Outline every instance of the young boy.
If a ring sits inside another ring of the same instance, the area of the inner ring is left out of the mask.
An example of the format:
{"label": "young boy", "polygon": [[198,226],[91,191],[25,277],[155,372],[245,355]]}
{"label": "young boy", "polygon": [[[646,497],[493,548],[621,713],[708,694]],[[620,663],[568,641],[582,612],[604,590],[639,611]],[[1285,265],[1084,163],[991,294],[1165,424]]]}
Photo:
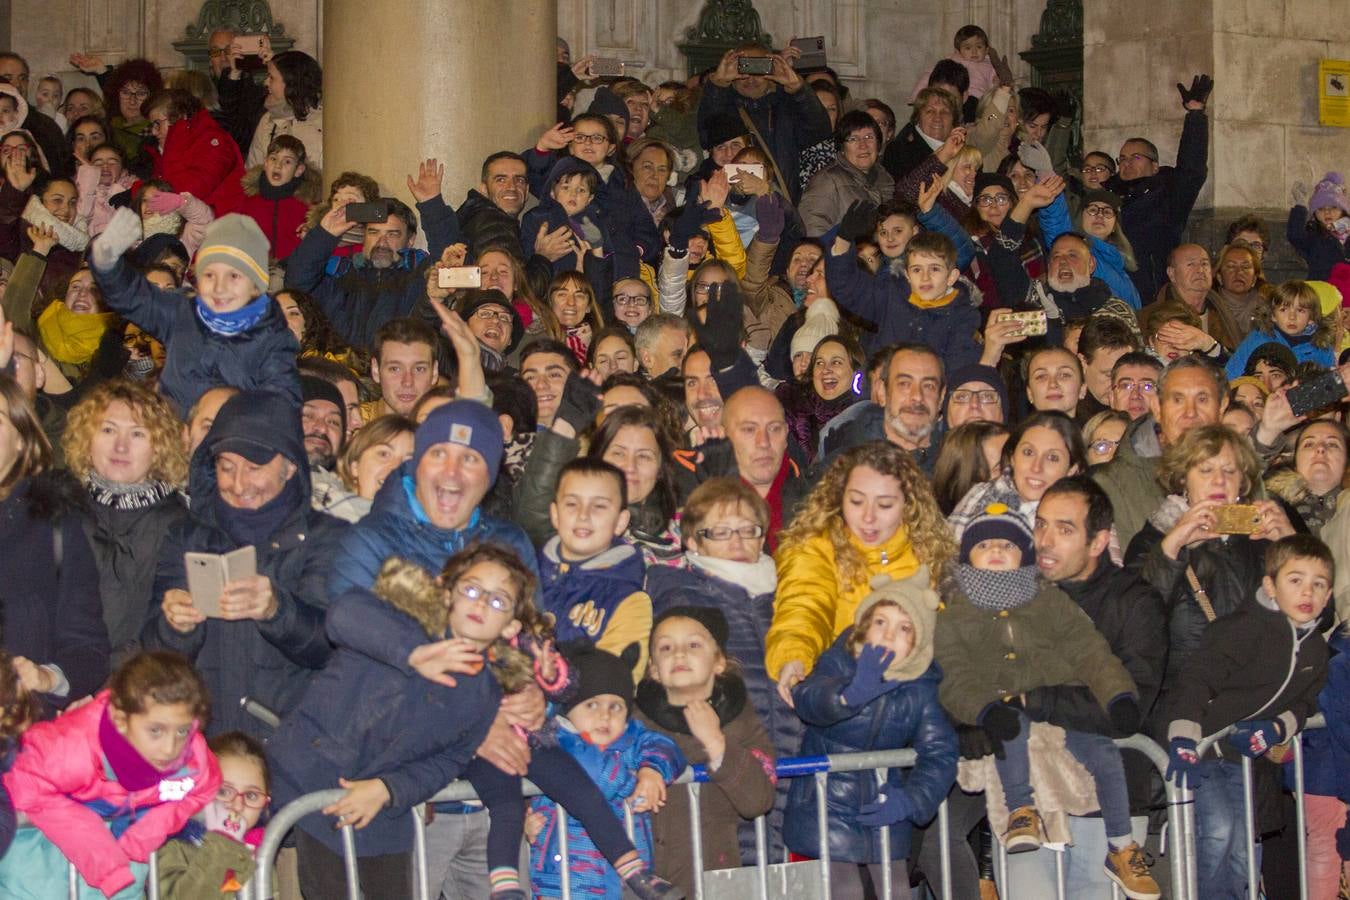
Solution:
{"label": "young boy", "polygon": [[181,412],[189,409],[208,388],[221,385],[278,392],[294,400],[297,409],[302,405],[296,359],[300,348],[276,305],[266,293],[268,242],[254,220],[233,213],[211,223],[195,260],[198,294],[194,297],[184,292],[165,292],[153,286],[122,257],[141,236],[140,219],[131,209],[119,209],[101,235],[91,245],[92,268],[106,305],[164,344],[167,356],[159,388]]}
{"label": "young boy", "polygon": [[545,612],[554,619],[559,645],[580,640],[622,657],[630,644],[638,644],[638,654],[633,669],[634,681],[639,680],[646,667],[646,647],[652,624],[652,603],[643,589],[645,569],[639,549],[620,540],[629,523],[625,478],[618,468],[604,461],[579,458],[562,467],[549,517],[557,533],[538,553]]}
{"label": "young boy", "polygon": [[[1059,588],[1038,582],[1032,535],[1024,521],[1002,504],[992,504],[963,531],[957,577],[961,588],[938,615],[935,654],[944,674],[938,695],[957,725],[979,725],[989,738],[1010,816],[1002,839],[1008,852],[1037,850],[1045,840],[1040,814],[1033,803],[1028,748],[1029,721],[1016,697],[1038,687],[1085,683],[1108,714],[1115,730],[1122,736],[1135,732],[1141,718],[1135,683],[1086,614]],[[1092,775],[1109,846],[1103,871],[1129,898],[1156,900],[1161,894],[1131,833],[1129,802],[1121,757],[1110,736],[1065,730],[1065,748]]]}
{"label": "young boy", "polygon": [[[1197,839],[1197,871],[1201,896],[1244,896],[1247,867],[1240,754],[1253,759],[1255,822],[1258,835],[1273,826],[1269,817],[1279,800],[1279,769],[1266,755],[1273,746],[1294,736],[1318,709],[1317,697],[1327,677],[1328,647],[1317,626],[1333,589],[1334,561],[1327,546],[1311,535],[1293,535],[1275,542],[1266,552],[1264,577],[1255,602],[1209,624],[1163,709],[1169,722],[1170,760],[1167,776],[1195,789]],[[1196,750],[1199,740],[1232,725],[1235,731],[1201,758]]]}
{"label": "young boy", "polygon": [[270,241],[274,258],[280,260],[287,258],[300,243],[299,231],[311,209],[322,197],[321,173],[307,165],[304,144],[292,135],[281,134],[271,140],[264,163],[248,170],[242,180],[243,195],[237,211],[255,220]]}

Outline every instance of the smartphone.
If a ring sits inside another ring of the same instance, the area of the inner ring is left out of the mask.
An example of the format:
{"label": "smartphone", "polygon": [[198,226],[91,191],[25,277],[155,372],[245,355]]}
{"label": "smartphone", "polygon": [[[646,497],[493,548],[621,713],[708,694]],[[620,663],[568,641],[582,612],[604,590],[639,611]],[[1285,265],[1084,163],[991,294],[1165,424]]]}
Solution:
{"label": "smartphone", "polygon": [[254,546],[247,545],[225,554],[189,552],[184,555],[189,593],[192,597],[193,606],[208,617],[221,617],[220,599],[226,584],[231,581],[256,575],[256,551]]}
{"label": "smartphone", "polygon": [[349,222],[365,224],[370,223],[383,223],[387,221],[389,213],[388,204],[382,200],[363,203],[350,203],[346,208],[346,217]]}
{"label": "smartphone", "polygon": [[1296,416],[1304,416],[1334,404],[1347,396],[1347,389],[1338,370],[1333,369],[1322,375],[1289,389],[1287,395],[1291,409]]}
{"label": "smartphone", "polygon": [[481,269],[477,266],[458,266],[456,267],[443,267],[438,269],[438,283],[440,288],[450,289],[471,288],[481,288]]}
{"label": "smartphone", "polygon": [[262,34],[245,34],[236,36],[232,44],[241,53],[246,56],[261,56],[265,45],[266,36]]}
{"label": "smartphone", "polygon": [[765,76],[771,74],[773,62],[772,57],[742,56],[737,58],[737,72],[741,75],[748,75]]}
{"label": "smartphone", "polygon": [[765,178],[765,168],[763,164],[757,163],[728,163],[722,167],[728,179],[732,184],[736,183],[740,174],[744,172],[752,175],[762,180]]}
{"label": "smartphone", "polygon": [[1026,336],[1039,336],[1047,334],[1047,313],[1043,310],[1020,311],[1004,312],[1001,317],[1001,321],[1015,321],[1021,324],[1020,334]]}
{"label": "smartphone", "polygon": [[1247,504],[1226,504],[1218,507],[1214,510],[1216,518],[1216,533],[1223,534],[1251,534],[1256,532],[1261,524],[1261,517],[1258,509],[1255,505]]}
{"label": "smartphone", "polygon": [[616,58],[597,57],[592,62],[590,68],[592,75],[599,77],[618,77],[624,74],[625,62]]}
{"label": "smartphone", "polygon": [[825,36],[819,36],[793,39],[789,45],[800,49],[801,55],[794,63],[793,67],[797,70],[824,69],[827,65],[827,61],[825,49]]}

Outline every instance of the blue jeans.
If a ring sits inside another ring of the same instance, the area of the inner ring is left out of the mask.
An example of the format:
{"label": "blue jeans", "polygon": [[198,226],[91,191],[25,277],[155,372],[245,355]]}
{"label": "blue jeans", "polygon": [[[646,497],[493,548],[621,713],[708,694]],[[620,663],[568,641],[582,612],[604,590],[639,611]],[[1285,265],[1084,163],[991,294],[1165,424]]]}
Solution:
{"label": "blue jeans", "polygon": [[[1066,749],[1080,762],[1093,778],[1107,838],[1127,839],[1131,832],[1129,802],[1123,765],[1119,750],[1107,736],[1066,730]],[[994,760],[1004,792],[1007,807],[1010,812],[1024,806],[1033,805],[1028,746],[1028,719],[1019,713],[1022,727],[1015,739],[1004,742],[1005,760]]]}
{"label": "blue jeans", "polygon": [[[1247,896],[1247,854],[1246,850],[1242,769],[1240,762],[1211,759],[1200,761],[1202,779],[1195,787],[1195,808],[1197,875],[1200,894],[1208,900],[1240,900]],[[1260,871],[1260,845],[1256,844],[1256,869]]]}

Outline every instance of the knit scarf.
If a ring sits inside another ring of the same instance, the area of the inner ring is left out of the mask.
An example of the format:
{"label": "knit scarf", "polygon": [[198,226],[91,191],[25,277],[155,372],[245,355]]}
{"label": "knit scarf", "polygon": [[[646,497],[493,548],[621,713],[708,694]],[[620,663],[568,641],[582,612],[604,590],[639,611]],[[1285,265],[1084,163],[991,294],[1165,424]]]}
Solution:
{"label": "knit scarf", "polygon": [[940,297],[930,300],[925,300],[912,291],[909,297],[909,303],[916,308],[925,309],[941,308],[950,305],[956,298],[958,291],[954,288]]}
{"label": "knit scarf", "polygon": [[51,356],[59,362],[75,365],[85,365],[91,360],[105,332],[114,318],[114,313],[73,313],[62,300],[52,301],[38,318],[38,330],[43,344]]}
{"label": "knit scarf", "polygon": [[157,784],[178,771],[188,759],[196,729],[195,724],[180,758],[161,770],[150,764],[140,753],[117,729],[111,718],[111,706],[104,711],[99,723],[99,740],[100,748],[119,785],[130,793],[144,790]]}
{"label": "knit scarf", "polygon": [[265,293],[244,306],[234,310],[225,312],[213,312],[198,295],[195,301],[197,316],[208,329],[215,334],[227,337],[236,336],[250,329],[260,321],[272,302],[270,297]]}
{"label": "knit scarf", "polygon": [[[671,704],[663,686],[649,678],[644,678],[638,685],[635,698],[637,707],[663,730],[677,734],[691,735],[684,713],[684,707]],[[735,719],[744,710],[747,700],[746,686],[740,676],[728,672],[715,677],[711,695],[707,700],[718,716],[719,724],[724,726]]]}
{"label": "knit scarf", "polygon": [[85,486],[93,502],[100,506],[121,510],[145,509],[155,506],[172,493],[173,489],[169,484],[161,481],[146,481],[128,484],[109,481],[92,470],[85,476]]}
{"label": "knit scarf", "polygon": [[224,531],[241,546],[248,544],[258,545],[263,543],[280,529],[290,515],[298,508],[309,503],[310,498],[302,493],[298,472],[285,484],[277,496],[257,509],[241,509],[230,506],[222,501],[218,503],[218,518]]}
{"label": "knit scarf", "polygon": [[581,336],[582,329],[581,326],[568,329],[565,336],[567,345],[577,360],[579,365],[583,367],[586,365],[586,358],[588,350],[587,345],[583,340]]}
{"label": "knit scarf", "polygon": [[977,569],[968,564],[960,564],[957,568],[957,578],[968,599],[977,608],[996,611],[1017,609],[1030,603],[1037,593],[1037,570],[1035,566],[1026,566],[1010,571],[994,571]]}

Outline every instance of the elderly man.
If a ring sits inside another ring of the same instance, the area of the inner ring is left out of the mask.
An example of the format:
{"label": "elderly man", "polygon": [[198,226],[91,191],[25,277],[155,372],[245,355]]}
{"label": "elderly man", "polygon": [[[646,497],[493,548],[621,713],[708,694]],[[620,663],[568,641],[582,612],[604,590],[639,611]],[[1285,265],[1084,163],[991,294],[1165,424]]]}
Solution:
{"label": "elderly man", "polygon": [[335,204],[320,222],[320,226],[310,230],[288,260],[285,286],[311,294],[343,340],[355,347],[369,348],[376,331],[392,318],[409,315],[425,293],[426,272],[433,260],[439,258],[447,246],[459,240],[459,228],[454,212],[441,197],[442,168],[432,159],[423,164],[416,181],[409,177],[427,235],[429,253],[411,247],[418,228],[418,215],[397,199],[383,198],[387,211],[386,220],[366,223],[362,253],[329,263],[343,236],[354,224],[347,217],[348,203]]}
{"label": "elderly man", "polygon": [[1139,320],[1144,333],[1149,334],[1149,319],[1158,312],[1182,306],[1200,318],[1200,328],[1180,322],[1170,322],[1159,332],[1167,343],[1182,350],[1199,352],[1217,358],[1221,352],[1231,352],[1237,345],[1241,329],[1215,294],[1212,267],[1208,251],[1196,244],[1182,244],[1171,251],[1167,259],[1165,292],[1154,302],[1144,307],[1139,313]]}

